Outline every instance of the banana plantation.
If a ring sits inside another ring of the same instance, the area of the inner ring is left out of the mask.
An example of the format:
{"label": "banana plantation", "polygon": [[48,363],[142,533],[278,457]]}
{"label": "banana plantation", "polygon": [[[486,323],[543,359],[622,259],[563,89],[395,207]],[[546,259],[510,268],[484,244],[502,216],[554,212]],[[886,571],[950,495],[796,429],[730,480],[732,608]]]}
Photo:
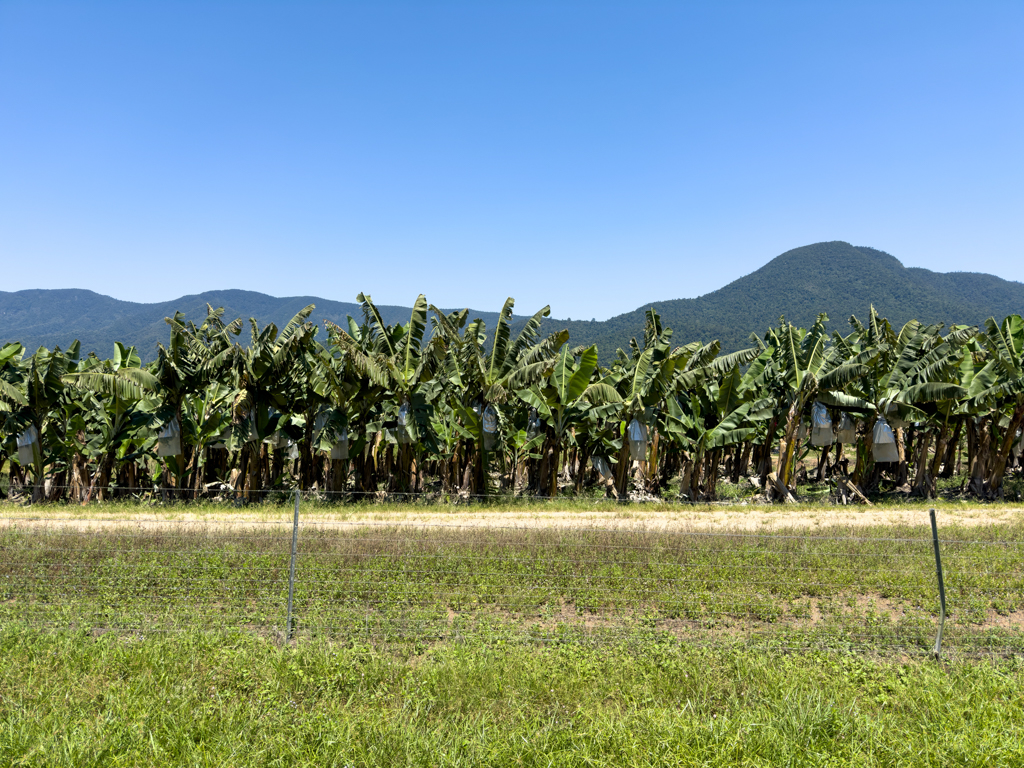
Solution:
{"label": "banana plantation", "polygon": [[565,494],[623,499],[715,500],[723,483],[743,483],[765,501],[792,501],[807,484],[825,483],[833,500],[845,504],[890,491],[935,498],[938,478],[963,475],[959,492],[988,500],[1003,497],[1005,478],[1019,467],[1024,406],[1024,321],[1017,314],[979,327],[908,324],[897,330],[871,309],[864,323],[852,316],[843,331],[827,330],[825,314],[806,330],[781,320],[744,350],[722,355],[718,342],[677,344],[654,310],[647,312],[645,332],[602,367],[596,347],[572,347],[567,331],[541,335],[546,306],[522,324],[508,299],[494,329],[462,312],[445,313],[418,296],[407,324],[386,326],[369,296],[360,295],[362,320],[348,319],[347,327],[311,322],[312,304],[283,327],[223,320],[223,310],[211,308],[200,326],[180,315],[168,319],[169,341],[147,365],[133,349],[117,343],[110,359],[81,355],[78,344],[30,354],[18,343],[0,349],[0,493],[27,501],[85,503],[119,497],[264,499],[268,492],[299,489],[342,501],[383,496],[464,499],[498,494],[551,497]]}

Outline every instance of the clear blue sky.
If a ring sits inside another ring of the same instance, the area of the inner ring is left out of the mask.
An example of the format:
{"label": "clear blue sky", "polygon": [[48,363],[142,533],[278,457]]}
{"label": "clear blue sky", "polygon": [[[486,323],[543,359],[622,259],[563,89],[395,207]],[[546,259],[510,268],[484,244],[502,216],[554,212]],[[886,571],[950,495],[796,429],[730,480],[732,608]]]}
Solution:
{"label": "clear blue sky", "polygon": [[989,272],[1024,282],[1024,3],[786,3],[505,2],[313,3],[4,2],[0,5],[0,289],[82,287],[131,301],[160,301],[215,288],[246,288],[280,296],[309,294],[347,301],[365,290],[379,303],[408,305],[422,291],[433,304],[495,310],[512,294],[521,314],[551,303],[555,317],[607,318],[653,301],[702,295],[748,273],[787,249],[822,240],[844,240],[889,251],[908,266]]}

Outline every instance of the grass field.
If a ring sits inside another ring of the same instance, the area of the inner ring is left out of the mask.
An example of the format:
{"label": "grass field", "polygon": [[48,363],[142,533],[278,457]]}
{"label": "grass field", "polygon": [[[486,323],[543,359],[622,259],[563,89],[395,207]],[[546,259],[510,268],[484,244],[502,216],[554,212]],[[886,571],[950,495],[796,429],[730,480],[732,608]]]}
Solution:
{"label": "grass field", "polygon": [[1022,692],[1024,672],[1020,659],[937,662],[836,651],[795,654],[739,646],[704,648],[662,638],[639,636],[597,645],[574,643],[541,646],[472,640],[418,651],[315,640],[286,649],[248,633],[190,633],[144,638],[10,628],[0,633],[0,762],[13,765],[366,766],[650,766],[655,765],[1010,766],[1024,763]]}
{"label": "grass field", "polygon": [[[608,511],[617,526],[553,525],[543,515],[586,516],[585,508],[475,506],[468,522],[463,511],[423,510],[411,506],[303,504],[294,594],[295,639],[285,639],[292,509],[286,499],[257,507],[93,505],[87,508],[7,507],[0,541],[0,765],[1024,765],[1024,524],[1010,507],[998,523],[971,518],[941,526],[948,609],[941,662],[930,658],[940,611],[927,513],[912,507],[914,524],[805,524],[812,508],[789,510],[797,525],[702,529],[690,518],[674,528],[649,524],[674,510],[633,505]],[[484,513],[542,517],[544,525],[478,525]],[[939,517],[957,519],[957,509],[946,507]]]}

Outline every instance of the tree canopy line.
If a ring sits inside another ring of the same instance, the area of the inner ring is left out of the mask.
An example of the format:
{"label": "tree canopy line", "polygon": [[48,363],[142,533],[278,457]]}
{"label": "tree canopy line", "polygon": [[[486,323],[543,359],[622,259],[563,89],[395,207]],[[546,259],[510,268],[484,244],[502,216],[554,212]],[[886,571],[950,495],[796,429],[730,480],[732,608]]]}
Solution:
{"label": "tree canopy line", "polygon": [[[238,343],[246,324],[211,307],[200,326],[178,313],[167,319],[171,335],[155,361],[144,366],[135,350],[116,343],[111,359],[80,355],[78,344],[29,354],[14,342],[0,348],[0,477],[7,473],[6,491],[39,501],[86,502],[167,489],[177,498],[225,497],[260,499],[264,491],[299,489],[349,498],[402,493],[464,497],[498,493],[551,496],[565,493],[714,500],[721,478],[755,484],[767,500],[791,500],[799,482],[830,482],[838,501],[861,500],[887,486],[934,498],[937,479],[965,466],[965,492],[986,499],[1002,497],[1004,477],[1019,459],[1024,408],[1024,321],[1018,314],[977,326],[906,324],[897,330],[871,308],[865,324],[851,316],[846,333],[828,332],[824,313],[807,329],[781,320],[743,350],[723,355],[718,342],[676,345],[654,309],[647,311],[644,333],[602,367],[596,345],[571,347],[567,330],[541,334],[547,306],[513,334],[513,298],[506,301],[492,330],[465,310],[445,313],[418,296],[407,324],[386,324],[369,296],[359,295],[361,322],[349,317],[346,326],[310,323],[313,304],[298,312],[283,329],[249,320],[249,345]],[[809,478],[802,460],[812,450],[819,459]]]}

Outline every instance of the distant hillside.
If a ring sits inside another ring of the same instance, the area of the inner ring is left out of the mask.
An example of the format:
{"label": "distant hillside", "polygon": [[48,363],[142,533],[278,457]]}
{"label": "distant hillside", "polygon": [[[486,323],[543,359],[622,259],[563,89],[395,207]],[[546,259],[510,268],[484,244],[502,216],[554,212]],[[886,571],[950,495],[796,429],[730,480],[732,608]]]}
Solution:
{"label": "distant hillside", "polygon": [[846,334],[850,315],[865,319],[871,305],[897,327],[914,318],[925,323],[939,322],[979,324],[989,317],[1024,312],[1024,284],[981,273],[936,273],[922,268],[906,268],[894,257],[876,249],[835,241],[796,248],[777,257],[754,272],[702,297],[655,302],[604,322],[556,321],[558,327],[568,327],[574,344],[597,343],[605,360],[609,352],[642,334],[645,311],[652,305],[661,315],[664,324],[674,330],[673,340],[679,342],[720,340],[726,352],[747,347],[750,333],[761,335],[782,316],[797,325],[807,327],[821,311],[830,317],[829,327]]}
{"label": "distant hillside", "polygon": [[[603,361],[611,360],[615,350],[642,333],[645,311],[652,305],[661,313],[664,324],[673,329],[675,342],[720,340],[725,351],[746,347],[751,333],[761,335],[783,315],[795,324],[808,326],[821,311],[829,314],[831,328],[846,333],[849,315],[865,318],[871,305],[897,326],[907,321],[979,323],[990,317],[1024,312],[1024,284],[981,273],[936,273],[925,269],[904,267],[895,257],[881,251],[837,241],[804,246],[778,256],[754,272],[702,297],[654,302],[632,312],[599,322],[547,320],[545,332],[568,327],[572,345],[598,343]],[[65,347],[77,337],[84,350],[108,356],[116,339],[136,346],[146,360],[155,357],[156,344],[168,340],[168,328],[163,319],[178,310],[196,322],[205,317],[207,303],[225,307],[228,319],[256,317],[261,325],[274,321],[280,328],[301,308],[312,302],[317,307],[311,319],[321,325],[324,318],[342,324],[346,316],[361,317],[359,305],[310,297],[275,298],[261,293],[236,290],[214,291],[157,304],[140,304],[121,301],[84,290],[29,290],[0,294],[0,343],[20,341],[33,351],[40,345]],[[411,310],[405,307],[379,306],[386,323],[407,322]],[[493,329],[498,312],[470,311],[470,318],[480,317]]]}
{"label": "distant hillside", "polygon": [[[213,291],[179,298],[165,303],[144,304],[121,301],[86,290],[64,289],[60,290],[28,290],[10,293],[0,292],[0,344],[18,340],[32,352],[40,346],[65,348],[77,338],[81,343],[83,354],[93,351],[104,357],[110,356],[115,340],[135,345],[145,360],[155,359],[158,343],[168,344],[169,328],[164,319],[179,311],[198,324],[206,317],[207,305],[225,308],[225,319],[256,317],[261,327],[271,322],[281,328],[300,310],[312,302],[317,307],[309,319],[321,326],[325,319],[343,325],[349,315],[361,321],[361,308],[359,304],[332,301],[311,296],[278,298],[255,292],[236,290]],[[379,305],[378,309],[387,324],[408,322],[411,308]],[[492,326],[497,319],[497,312],[474,312],[470,317],[482,317]],[[239,338],[244,342],[250,337],[247,324]]]}

